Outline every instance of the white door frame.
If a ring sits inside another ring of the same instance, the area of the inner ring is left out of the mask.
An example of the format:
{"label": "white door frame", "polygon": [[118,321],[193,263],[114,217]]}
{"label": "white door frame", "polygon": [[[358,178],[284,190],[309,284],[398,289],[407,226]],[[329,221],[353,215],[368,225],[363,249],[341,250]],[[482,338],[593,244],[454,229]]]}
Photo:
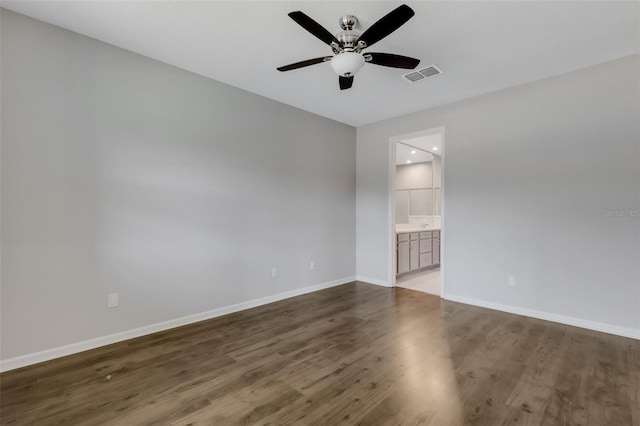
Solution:
{"label": "white door frame", "polygon": [[440,242],[441,246],[440,263],[440,297],[445,294],[445,268],[446,256],[444,256],[445,250],[445,206],[446,206],[444,194],[445,194],[445,154],[446,148],[445,137],[445,127],[441,126],[416,132],[390,137],[388,146],[389,152],[388,158],[390,159],[388,166],[388,230],[391,243],[388,248],[389,272],[389,282],[391,287],[396,287],[396,251],[395,214],[395,191],[396,157],[396,143],[400,142],[404,139],[408,139],[436,134],[441,134],[441,184],[442,188],[441,193],[441,231]]}

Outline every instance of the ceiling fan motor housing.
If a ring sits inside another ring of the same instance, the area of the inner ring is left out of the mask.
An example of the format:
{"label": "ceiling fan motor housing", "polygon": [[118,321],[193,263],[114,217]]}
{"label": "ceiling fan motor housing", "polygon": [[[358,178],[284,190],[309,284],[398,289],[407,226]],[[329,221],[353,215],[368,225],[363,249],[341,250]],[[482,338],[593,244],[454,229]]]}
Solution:
{"label": "ceiling fan motor housing", "polygon": [[352,30],[346,30],[341,32],[336,35],[336,38],[340,41],[342,49],[346,51],[354,50],[356,46],[358,39],[361,35],[357,32]]}

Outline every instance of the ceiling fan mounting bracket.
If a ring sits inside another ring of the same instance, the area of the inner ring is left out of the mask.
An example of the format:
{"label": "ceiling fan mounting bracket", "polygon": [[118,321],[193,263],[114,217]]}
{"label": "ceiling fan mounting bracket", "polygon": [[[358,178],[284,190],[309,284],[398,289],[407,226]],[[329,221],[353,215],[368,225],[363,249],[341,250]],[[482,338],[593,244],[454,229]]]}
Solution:
{"label": "ceiling fan mounting bracket", "polygon": [[346,31],[350,31],[352,30],[357,26],[358,22],[357,17],[356,17],[352,15],[345,15],[340,18],[339,23],[340,27],[344,30]]}

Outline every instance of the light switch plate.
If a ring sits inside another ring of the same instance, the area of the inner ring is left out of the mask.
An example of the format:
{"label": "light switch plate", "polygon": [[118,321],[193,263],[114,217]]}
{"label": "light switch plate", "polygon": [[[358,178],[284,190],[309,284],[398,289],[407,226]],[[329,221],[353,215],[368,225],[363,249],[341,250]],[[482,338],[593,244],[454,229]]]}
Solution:
{"label": "light switch plate", "polygon": [[118,296],[119,296],[118,293],[109,293],[107,299],[107,307],[109,308],[113,308],[117,307],[119,303]]}

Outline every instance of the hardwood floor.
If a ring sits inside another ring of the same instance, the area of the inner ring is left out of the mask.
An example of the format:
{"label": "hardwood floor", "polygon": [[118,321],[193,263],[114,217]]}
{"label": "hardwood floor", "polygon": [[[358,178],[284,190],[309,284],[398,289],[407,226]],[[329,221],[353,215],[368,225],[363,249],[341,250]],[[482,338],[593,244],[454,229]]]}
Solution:
{"label": "hardwood floor", "polygon": [[0,375],[0,416],[2,425],[330,425],[584,425],[611,426],[640,425],[640,341],[440,300],[434,296],[401,288],[389,289],[361,283],[352,283],[188,326],[124,342]]}

